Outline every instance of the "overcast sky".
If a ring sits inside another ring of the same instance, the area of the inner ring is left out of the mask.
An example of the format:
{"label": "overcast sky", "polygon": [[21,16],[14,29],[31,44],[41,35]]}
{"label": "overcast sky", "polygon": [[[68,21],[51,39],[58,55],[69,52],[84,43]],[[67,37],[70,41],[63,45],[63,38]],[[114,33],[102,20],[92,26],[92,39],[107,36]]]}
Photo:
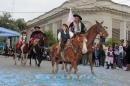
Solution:
{"label": "overcast sky", "polygon": [[[0,13],[1,15],[3,11],[13,12],[11,13],[13,17],[17,19],[18,18],[24,18],[26,21],[34,18],[50,10],[59,6],[64,2],[68,0],[0,0]],[[118,3],[130,5],[130,0],[112,0]]]}

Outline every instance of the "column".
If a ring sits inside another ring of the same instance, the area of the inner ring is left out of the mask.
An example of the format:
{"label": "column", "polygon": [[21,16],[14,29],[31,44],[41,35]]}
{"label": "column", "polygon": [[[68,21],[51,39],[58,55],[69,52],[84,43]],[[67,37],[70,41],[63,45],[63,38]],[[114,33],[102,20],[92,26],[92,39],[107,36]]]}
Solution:
{"label": "column", "polygon": [[112,38],[112,18],[107,16],[104,16],[104,20],[103,18],[104,22],[104,24],[103,25],[108,27],[108,29],[106,29],[108,33],[108,35],[107,39],[110,38]]}
{"label": "column", "polygon": [[52,29],[53,35],[56,39],[57,37],[57,30],[58,28],[56,23],[53,23],[53,28]]}
{"label": "column", "polygon": [[127,25],[126,21],[121,21],[120,24],[120,39],[124,39],[125,42],[127,39]]}

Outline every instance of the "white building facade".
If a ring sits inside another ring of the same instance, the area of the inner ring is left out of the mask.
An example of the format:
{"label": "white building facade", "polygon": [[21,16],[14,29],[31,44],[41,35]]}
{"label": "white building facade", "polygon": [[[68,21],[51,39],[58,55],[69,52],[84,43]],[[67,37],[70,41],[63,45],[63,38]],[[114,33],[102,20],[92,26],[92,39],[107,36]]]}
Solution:
{"label": "white building facade", "polygon": [[33,27],[36,25],[39,25],[42,29],[43,31],[48,30],[52,31],[55,37],[57,37],[57,31],[65,21],[68,15],[70,7],[72,9],[73,13],[74,15],[74,13],[78,14],[82,16],[83,20],[82,20],[88,30],[93,24],[94,26],[96,20],[100,22],[104,21],[104,26],[108,27],[107,32],[108,30],[109,36],[108,38],[113,38],[111,37],[118,39],[130,40],[130,7],[126,5],[123,5],[115,3],[110,0],[70,0],[68,1],[67,1],[60,6],[38,17],[32,20],[31,20],[27,23],[28,27],[27,31],[30,33],[33,31]]}

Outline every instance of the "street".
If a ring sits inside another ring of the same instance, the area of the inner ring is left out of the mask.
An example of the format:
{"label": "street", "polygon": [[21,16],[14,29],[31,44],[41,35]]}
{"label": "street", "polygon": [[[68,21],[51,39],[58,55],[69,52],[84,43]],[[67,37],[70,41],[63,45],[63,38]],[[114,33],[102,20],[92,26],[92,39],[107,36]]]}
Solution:
{"label": "street", "polygon": [[89,66],[81,66],[83,65],[78,66],[78,67],[80,74],[80,80],[77,80],[77,79],[76,75],[72,74],[71,75],[70,74],[71,78],[68,78],[68,74],[61,70],[61,67],[60,70],[58,73],[59,74],[52,74],[51,71],[51,62],[45,61],[43,61],[40,68],[39,68],[34,65],[34,61],[31,62],[33,62],[32,66],[29,66],[29,62],[24,66],[20,64],[20,62],[16,65],[14,65],[13,58],[11,57],[0,56],[0,86],[130,86],[130,72],[122,70],[123,69],[117,69],[111,70],[113,69],[108,69],[108,70],[102,67],[94,67],[94,70],[96,75],[93,75],[91,74]]}

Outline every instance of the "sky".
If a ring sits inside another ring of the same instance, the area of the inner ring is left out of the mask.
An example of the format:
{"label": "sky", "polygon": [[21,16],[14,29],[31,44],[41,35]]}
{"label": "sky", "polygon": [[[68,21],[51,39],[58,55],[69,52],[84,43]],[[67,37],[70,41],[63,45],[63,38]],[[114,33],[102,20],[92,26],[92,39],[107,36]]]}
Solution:
{"label": "sky", "polygon": [[[7,12],[11,12],[12,17],[16,19],[19,18],[23,18],[27,21],[37,17],[44,13],[49,11],[59,6],[64,2],[68,0],[0,0],[0,15],[2,15],[2,13],[6,11]],[[130,0],[111,0],[118,3],[125,4],[130,6]]]}

